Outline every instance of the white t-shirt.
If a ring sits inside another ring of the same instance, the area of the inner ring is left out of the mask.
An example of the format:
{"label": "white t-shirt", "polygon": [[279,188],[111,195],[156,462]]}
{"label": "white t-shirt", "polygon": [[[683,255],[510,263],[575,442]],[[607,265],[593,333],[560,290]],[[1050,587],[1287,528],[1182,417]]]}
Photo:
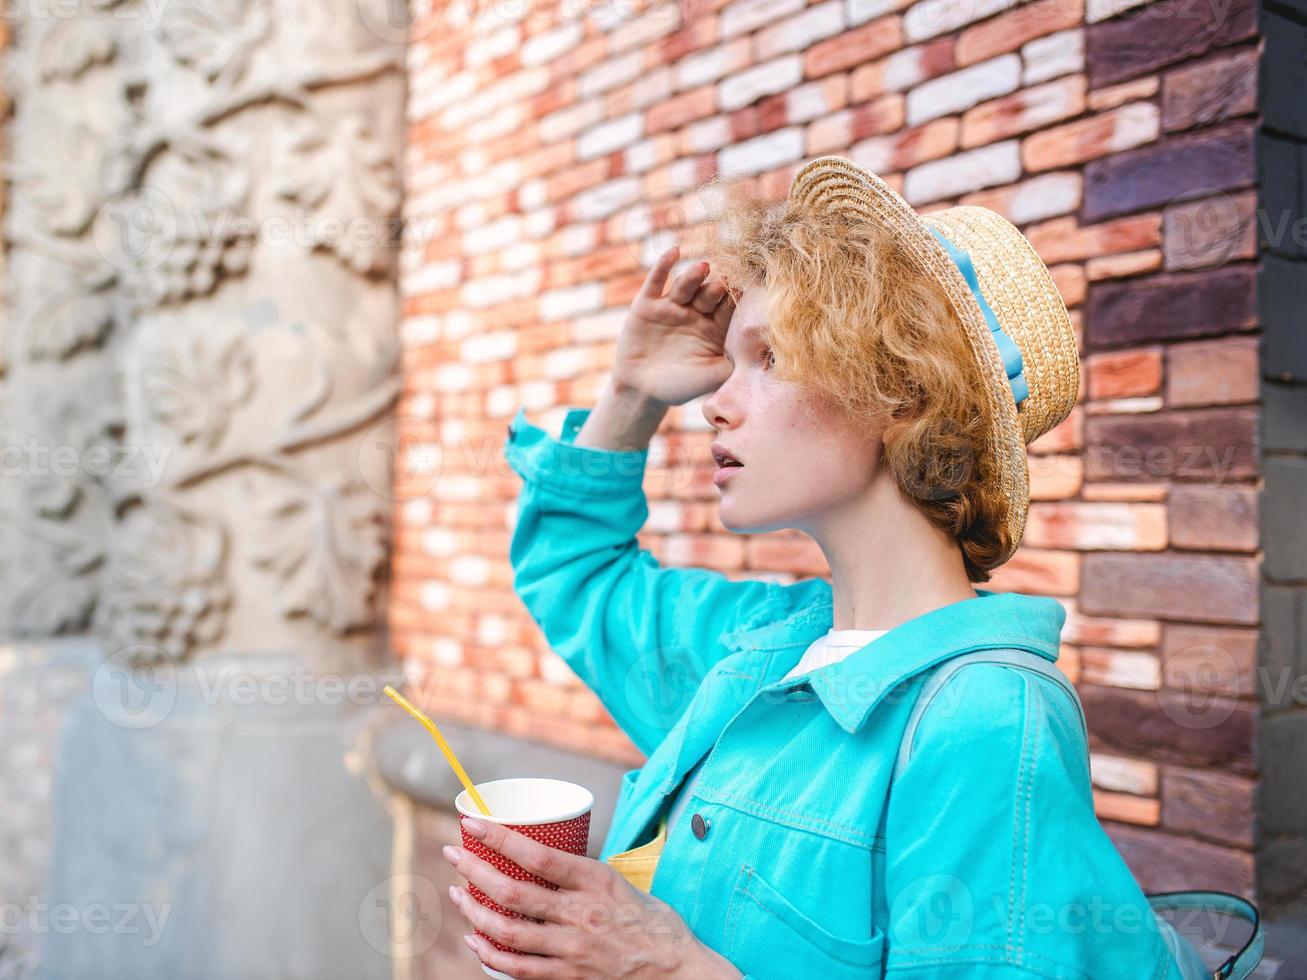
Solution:
{"label": "white t-shirt", "polygon": [[[887,630],[831,630],[817,639],[807,648],[794,668],[785,675],[782,680],[838,662],[888,632]],[[700,760],[685,777],[680,790],[668,812],[668,835],[672,833],[677,821],[691,794],[701,766],[704,760]]]}

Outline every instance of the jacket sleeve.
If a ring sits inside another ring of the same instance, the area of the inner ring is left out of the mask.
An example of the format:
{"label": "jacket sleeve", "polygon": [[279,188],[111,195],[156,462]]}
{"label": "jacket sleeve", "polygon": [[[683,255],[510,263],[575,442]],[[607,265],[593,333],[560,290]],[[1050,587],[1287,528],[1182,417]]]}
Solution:
{"label": "jacket sleeve", "polygon": [[663,567],[635,538],[649,515],[642,483],[649,451],[611,451],[572,443],[591,410],[578,407],[567,412],[559,439],[530,423],[520,408],[510,427],[503,454],[523,480],[509,550],[514,589],[552,647],[601,700],[616,723],[648,757],[685,710],[709,668],[727,652],[722,642],[728,631],[754,623],[811,593],[812,579],[788,586],[764,581],[735,581],[720,573],[701,569]]}
{"label": "jacket sleeve", "polygon": [[975,664],[960,668],[940,689],[921,717],[910,756],[891,789],[886,818],[887,974],[920,980],[1002,980],[1038,977],[1077,980],[1180,979],[1148,900],[1095,816],[1079,708],[1053,680],[1003,665]]}

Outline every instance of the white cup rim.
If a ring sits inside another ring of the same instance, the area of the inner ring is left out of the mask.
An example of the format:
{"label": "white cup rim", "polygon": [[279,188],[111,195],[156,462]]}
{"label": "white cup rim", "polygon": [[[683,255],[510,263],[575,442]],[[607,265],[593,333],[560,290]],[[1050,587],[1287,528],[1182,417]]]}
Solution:
{"label": "white cup rim", "polygon": [[511,784],[549,783],[579,791],[577,806],[561,813],[538,819],[507,819],[484,814],[476,806],[465,788],[456,797],[454,803],[457,812],[462,815],[501,825],[530,826],[568,821],[592,810],[594,803],[593,793],[584,786],[570,781],[543,777],[511,777],[473,784],[484,797],[486,788],[502,786],[510,791],[515,787]]}

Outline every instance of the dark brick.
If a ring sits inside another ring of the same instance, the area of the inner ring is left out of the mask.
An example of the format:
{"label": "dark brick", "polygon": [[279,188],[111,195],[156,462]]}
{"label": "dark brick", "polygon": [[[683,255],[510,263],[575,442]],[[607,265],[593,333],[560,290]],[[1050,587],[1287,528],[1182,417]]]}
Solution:
{"label": "dark brick", "polygon": [[1088,481],[1119,481],[1198,480],[1215,483],[1253,478],[1257,475],[1256,409],[1239,407],[1124,415],[1098,415],[1085,418],[1083,474]]}
{"label": "dark brick", "polygon": [[1250,487],[1190,485],[1175,485],[1168,494],[1168,523],[1172,547],[1185,549],[1228,551],[1255,551],[1258,545],[1258,522],[1257,491]]}
{"label": "dark brick", "polygon": [[1194,58],[1210,50],[1252,37],[1257,32],[1257,4],[1251,0],[1234,0],[1228,5],[1196,4],[1188,0],[1160,0],[1131,10],[1109,20],[1090,25],[1087,30],[1087,53],[1090,88],[1094,89],[1154,71],[1171,64]]}
{"label": "dark brick", "polygon": [[1227,57],[1216,57],[1169,72],[1163,79],[1162,108],[1163,129],[1169,132],[1217,123],[1238,116],[1255,112],[1257,107],[1258,52],[1250,48]]}
{"label": "dark brick", "polygon": [[1231,697],[1256,698],[1260,631],[1252,628],[1236,628],[1170,623],[1164,627],[1163,640],[1160,654],[1163,686],[1174,691],[1206,692]]}
{"label": "dark brick", "polygon": [[1257,274],[1255,265],[1243,264],[1198,272],[1171,274],[1128,280],[1107,280],[1091,284],[1088,295],[1084,331],[1086,348],[1092,350],[1121,346],[1131,346],[1157,340],[1182,339],[1215,335],[1257,326]]}
{"label": "dark brick", "polygon": [[1261,431],[1261,444],[1265,452],[1283,451],[1296,452],[1307,452],[1307,385],[1288,384],[1264,380],[1261,386],[1262,408]]}
{"label": "dark brick", "polygon": [[1302,897],[1307,891],[1307,840],[1297,837],[1274,837],[1264,834],[1256,853],[1259,906],[1263,915],[1282,908],[1297,908],[1297,915],[1301,917]]}
{"label": "dark brick", "polygon": [[1184,832],[1194,836],[1246,848],[1253,847],[1254,781],[1218,772],[1211,772],[1167,766],[1162,771],[1162,824],[1167,830]]}
{"label": "dark brick", "polygon": [[1205,129],[1090,161],[1084,168],[1084,195],[1080,223],[1087,224],[1125,214],[1252,185],[1256,177],[1252,123],[1240,121],[1212,129]]}
{"label": "dark brick", "polygon": [[1166,553],[1088,553],[1083,557],[1080,605],[1084,613],[1252,626],[1258,622],[1259,573],[1256,559],[1252,557]]}
{"label": "dark brick", "polygon": [[1260,897],[1254,892],[1253,857],[1249,852],[1110,821],[1101,821],[1102,825],[1145,891],[1153,892],[1195,890],[1214,890],[1233,892],[1254,902]]}
{"label": "dark brick", "polygon": [[1272,456],[1263,460],[1264,485],[1261,504],[1263,514],[1264,572],[1272,581],[1307,580],[1307,515],[1302,511],[1307,483],[1307,458]]}
{"label": "dark brick", "polygon": [[1307,308],[1307,264],[1287,260],[1274,255],[1264,255],[1258,277],[1258,302],[1260,318],[1265,331],[1262,355],[1262,372],[1267,377],[1283,381],[1307,381],[1307,329],[1304,325],[1304,312]]}
{"label": "dark brick", "polygon": [[1168,692],[1147,692],[1082,684],[1077,689],[1089,726],[1091,748],[1135,755],[1167,763],[1198,767],[1213,766],[1251,776],[1257,772],[1253,752],[1256,707],[1249,702]]}
{"label": "dark brick", "polygon": [[1302,96],[1307,89],[1307,28],[1269,9],[1263,9],[1263,34],[1264,38],[1263,69],[1265,85],[1260,99],[1264,125],[1280,132],[1307,138],[1307,105]]}

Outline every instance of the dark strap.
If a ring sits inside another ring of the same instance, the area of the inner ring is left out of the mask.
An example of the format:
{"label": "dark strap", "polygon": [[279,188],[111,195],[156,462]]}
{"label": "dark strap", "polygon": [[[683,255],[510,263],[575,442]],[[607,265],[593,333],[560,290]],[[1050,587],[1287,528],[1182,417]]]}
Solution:
{"label": "dark strap", "polygon": [[1145,893],[1153,909],[1182,910],[1202,909],[1240,917],[1252,924],[1252,933],[1242,947],[1213,972],[1213,980],[1243,980],[1251,974],[1263,957],[1265,941],[1257,907],[1240,896],[1222,891],[1177,891],[1173,892]]}

